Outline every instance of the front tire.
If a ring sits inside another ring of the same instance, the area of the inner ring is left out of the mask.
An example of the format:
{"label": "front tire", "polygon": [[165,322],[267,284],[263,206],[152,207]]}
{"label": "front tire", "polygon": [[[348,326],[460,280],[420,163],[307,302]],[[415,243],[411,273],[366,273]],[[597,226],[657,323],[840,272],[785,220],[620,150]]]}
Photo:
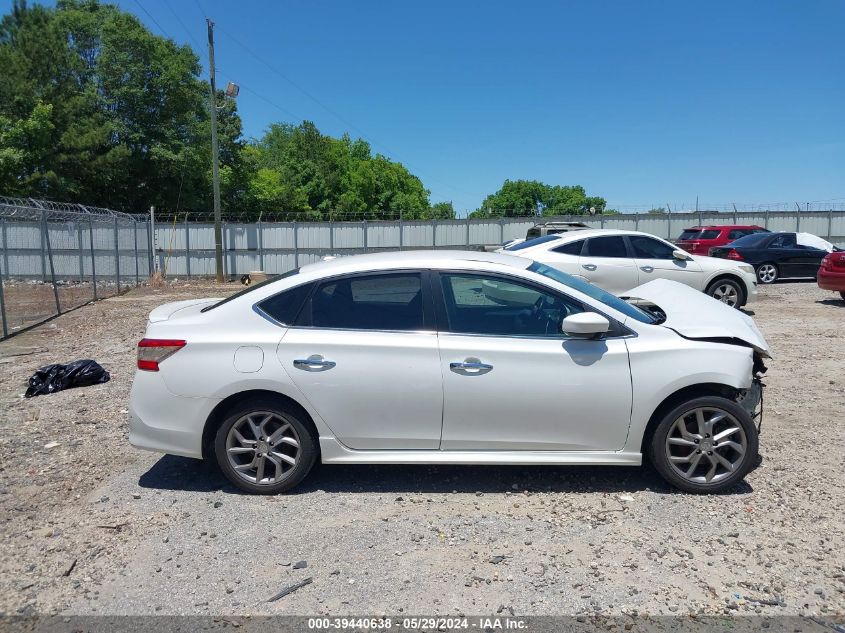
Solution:
{"label": "front tire", "polygon": [[775,282],[779,276],[779,270],[776,264],[772,263],[765,263],[758,266],[756,270],[758,281],[762,284],[770,284]]}
{"label": "front tire", "polygon": [[665,415],[658,425],[648,445],[649,457],[655,468],[666,481],[678,489],[691,493],[706,494],[722,492],[742,480],[753,466],[758,454],[758,433],[748,412],[732,400],[714,396],[707,396],[690,400],[676,407]]}
{"label": "front tire", "polygon": [[706,294],[732,307],[737,308],[741,307],[745,302],[745,294],[741,284],[733,279],[724,278],[715,281],[710,284],[705,291]]}
{"label": "front tire", "polygon": [[316,460],[318,452],[314,433],[309,420],[303,420],[301,414],[271,398],[256,398],[231,409],[215,435],[214,451],[217,462],[222,472],[230,482],[242,490],[254,494],[277,494],[291,489],[301,482],[311,470]]}

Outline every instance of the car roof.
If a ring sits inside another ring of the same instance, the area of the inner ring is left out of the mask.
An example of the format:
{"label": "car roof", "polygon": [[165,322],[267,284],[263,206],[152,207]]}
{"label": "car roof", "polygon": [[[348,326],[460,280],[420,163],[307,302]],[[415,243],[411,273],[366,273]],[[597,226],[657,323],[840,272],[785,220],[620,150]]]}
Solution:
{"label": "car roof", "polygon": [[318,277],[347,273],[380,270],[419,268],[478,268],[480,263],[482,268],[504,268],[525,269],[532,263],[524,258],[504,254],[479,251],[444,250],[419,250],[395,251],[338,257],[301,266],[300,272],[314,275]]}

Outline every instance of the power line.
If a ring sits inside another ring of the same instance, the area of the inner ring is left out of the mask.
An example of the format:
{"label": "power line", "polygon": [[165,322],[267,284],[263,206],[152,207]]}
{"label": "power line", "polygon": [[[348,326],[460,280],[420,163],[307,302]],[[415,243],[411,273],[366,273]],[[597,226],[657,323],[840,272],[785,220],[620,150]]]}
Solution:
{"label": "power line", "polygon": [[196,45],[197,49],[201,50],[203,48],[195,38],[191,32],[172,7],[169,2],[165,2],[165,5],[186,33],[191,41]]}
{"label": "power line", "polygon": [[[338,120],[366,140],[373,146],[379,148],[399,161],[409,166],[413,167],[411,163],[405,160],[396,153],[383,145],[374,141],[362,130],[335,111],[275,67],[230,33],[223,27],[218,25],[218,29],[226,36],[277,75],[326,111],[331,114]],[[435,182],[462,195],[469,196],[472,195],[451,185],[433,178],[427,177],[428,180]],[[200,0],[195,0],[198,6]],[[414,168],[415,172],[419,170]]]}
{"label": "power line", "polygon": [[135,3],[143,12],[159,29],[168,39],[175,41],[169,34],[157,21],[147,10],[141,3],[140,0],[135,0]]}

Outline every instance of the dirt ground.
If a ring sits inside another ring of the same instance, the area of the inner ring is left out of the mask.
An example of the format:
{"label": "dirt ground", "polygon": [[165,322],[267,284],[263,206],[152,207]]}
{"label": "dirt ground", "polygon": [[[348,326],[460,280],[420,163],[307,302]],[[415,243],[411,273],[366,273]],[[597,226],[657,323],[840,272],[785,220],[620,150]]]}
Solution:
{"label": "dirt ground", "polygon": [[[256,498],[239,494],[210,467],[197,461],[136,451],[127,444],[127,400],[135,362],[135,343],[142,337],[147,313],[158,304],[194,296],[223,296],[239,287],[179,283],[157,290],[146,287],[84,307],[0,345],[0,614],[409,614],[620,614],[751,613],[803,615],[841,623],[845,614],[845,374],[845,302],[810,283],[785,283],[763,288],[751,310],[772,347],[761,449],[763,463],[728,495],[698,496],[675,493],[648,470],[632,468],[319,466],[295,495]],[[109,383],[24,400],[25,381],[39,365],[93,357],[112,373]],[[276,602],[266,602],[278,590],[311,576],[314,582]]]}

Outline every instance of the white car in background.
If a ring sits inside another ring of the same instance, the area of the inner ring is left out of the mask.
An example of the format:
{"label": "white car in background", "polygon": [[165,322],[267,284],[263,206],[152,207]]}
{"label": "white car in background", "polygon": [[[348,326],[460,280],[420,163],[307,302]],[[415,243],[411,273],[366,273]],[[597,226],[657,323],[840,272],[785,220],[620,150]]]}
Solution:
{"label": "white car in background", "polygon": [[[644,453],[668,482],[686,491],[709,493],[726,489],[742,479],[756,461],[759,427],[755,424],[768,345],[750,317],[678,284],[658,279],[631,292],[659,308],[651,312],[541,263],[508,255],[440,250],[374,254],[340,258],[308,265],[227,298],[178,301],[154,309],[140,344],[129,409],[129,442],[138,448],[215,461],[231,483],[251,493],[270,494],[291,489],[308,474],[315,462],[375,464],[559,464],[640,465]],[[502,303],[487,290],[504,290],[511,300]]]}
{"label": "white car in background", "polygon": [[631,288],[656,279],[665,279],[681,283],[703,292],[733,307],[741,307],[755,298],[757,293],[757,282],[754,268],[747,264],[724,259],[689,254],[671,243],[646,233],[631,231],[603,229],[590,229],[544,236],[504,247],[501,252],[538,261],[585,280],[619,296],[625,296]]}

